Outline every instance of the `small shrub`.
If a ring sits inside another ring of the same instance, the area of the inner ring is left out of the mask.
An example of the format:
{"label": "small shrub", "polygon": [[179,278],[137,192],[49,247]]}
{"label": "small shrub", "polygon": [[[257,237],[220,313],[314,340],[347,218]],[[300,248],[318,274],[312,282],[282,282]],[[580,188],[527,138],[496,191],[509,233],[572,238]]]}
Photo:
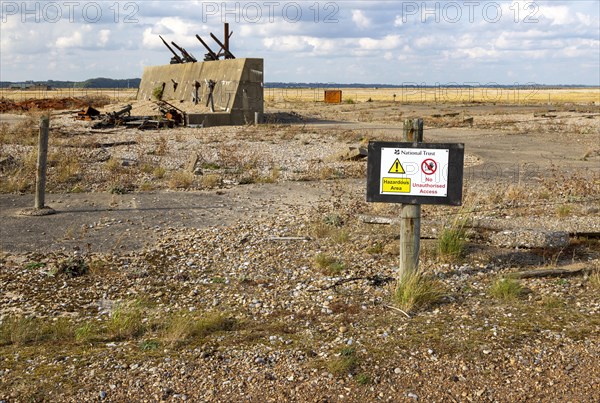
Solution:
{"label": "small shrub", "polygon": [[144,163],[140,168],[140,171],[144,173],[148,174],[152,173],[155,168],[154,166],[148,163]]}
{"label": "small shrub", "polygon": [[315,256],[315,262],[318,268],[321,269],[321,272],[326,275],[339,275],[345,268],[344,263],[324,253],[321,253]]}
{"label": "small shrub", "polygon": [[40,327],[40,320],[32,317],[11,316],[11,317],[5,318],[0,326],[0,345],[11,345],[9,344],[20,345],[30,343],[37,340],[39,335],[38,331]]}
{"label": "small shrub", "polygon": [[148,192],[154,190],[154,185],[152,182],[146,181],[139,186],[139,190],[143,192]]}
{"label": "small shrub", "polygon": [[372,254],[379,254],[383,253],[384,249],[383,244],[379,242],[376,243],[376,244],[368,248],[367,249],[367,253]]}
{"label": "small shrub", "polygon": [[525,294],[525,289],[518,280],[509,278],[498,278],[491,286],[489,292],[492,297],[503,300],[507,301],[511,300],[515,300],[521,297]]}
{"label": "small shrub", "polygon": [[23,267],[28,270],[33,270],[41,268],[46,266],[46,263],[40,262],[30,262]]}
{"label": "small shrub", "polygon": [[210,162],[205,162],[201,164],[201,168],[204,170],[218,170],[221,168],[218,164]]}
{"label": "small shrub", "polygon": [[465,227],[468,221],[464,218],[458,218],[450,225],[452,226],[443,229],[437,243],[437,254],[442,260],[449,261],[460,259],[464,255],[466,234]]}
{"label": "small shrub", "polygon": [[397,283],[394,292],[393,299],[398,307],[407,311],[412,311],[425,308],[440,302],[446,294],[446,287],[439,281],[425,276],[419,273],[411,273],[403,276]]}
{"label": "small shrub", "polygon": [[336,214],[329,214],[324,218],[324,222],[329,225],[337,227],[341,227],[344,223],[343,219],[340,215]]}
{"label": "small shrub", "polygon": [[25,345],[45,341],[63,341],[72,339],[72,331],[70,322],[65,318],[61,318],[55,321],[49,321],[39,318],[31,317],[13,316],[5,319],[0,326],[0,345]]}
{"label": "small shrub", "polygon": [[541,301],[541,303],[545,308],[550,309],[556,309],[561,308],[565,306],[565,302],[559,298],[558,297],[550,296],[544,296]]}
{"label": "small shrub", "polygon": [[106,326],[106,330],[109,337],[114,340],[122,340],[133,337],[138,336],[143,333],[144,329],[142,310],[139,302],[126,302],[117,305],[111,314]]}
{"label": "small shrub", "polygon": [[166,173],[166,169],[163,167],[159,166],[153,169],[153,176],[157,179],[163,179]]}
{"label": "small shrub", "polygon": [[222,179],[221,179],[220,175],[214,174],[210,174],[203,176],[201,181],[202,187],[207,188],[214,188],[220,186],[221,184]]}
{"label": "small shrub", "polygon": [[168,141],[166,137],[162,136],[161,135],[155,142],[156,147],[153,153],[154,155],[163,156],[167,154],[168,150]]}
{"label": "small shrub", "polygon": [[110,172],[113,173],[119,172],[121,169],[121,164],[118,160],[114,158],[110,158],[105,164],[105,168]]}
{"label": "small shrub", "polygon": [[316,238],[325,238],[331,235],[332,231],[332,228],[328,225],[322,222],[316,222],[318,223],[311,224],[309,230],[310,235]]}
{"label": "small shrub", "polygon": [[194,175],[190,172],[184,171],[178,171],[171,174],[169,181],[169,187],[173,189],[186,189],[190,188],[193,183],[194,179]]}
{"label": "small shrub", "polygon": [[347,98],[343,101],[347,104],[355,104],[355,101],[351,98]]}
{"label": "small shrub", "polygon": [[364,386],[369,385],[372,383],[372,379],[371,378],[368,374],[362,373],[356,376],[356,382],[361,385]]}
{"label": "small shrub", "polygon": [[593,289],[600,290],[600,270],[595,270],[590,276],[589,280],[591,285]]}
{"label": "small shrub", "polygon": [[160,346],[160,342],[156,340],[145,340],[141,342],[139,346],[141,351],[149,351],[158,349]]}
{"label": "small shrub", "polygon": [[160,85],[160,86],[155,87],[152,92],[152,96],[157,100],[162,100],[164,93],[164,85]]}
{"label": "small shrub", "polygon": [[234,329],[236,325],[235,319],[228,318],[219,313],[211,313],[199,318],[190,317],[185,314],[180,314],[172,317],[163,332],[162,337],[164,341],[171,345],[179,345],[183,343],[189,342],[195,339],[202,339],[214,333],[222,331],[230,331]]}
{"label": "small shrub", "polygon": [[89,266],[86,262],[84,258],[80,256],[76,256],[71,258],[66,259],[59,262],[57,269],[57,273],[65,275],[70,278],[82,276],[89,272]]}
{"label": "small shrub", "polygon": [[572,211],[571,207],[567,205],[561,205],[557,207],[556,212],[557,216],[560,218],[565,218],[571,215]]}
{"label": "small shrub", "polygon": [[74,332],[74,336],[77,343],[82,343],[88,342],[98,337],[97,328],[92,322],[88,322],[76,328]]}
{"label": "small shrub", "polygon": [[337,231],[336,231],[334,235],[334,241],[337,243],[342,244],[347,242],[350,238],[348,231],[341,229]]}
{"label": "small shrub", "polygon": [[327,370],[335,376],[344,376],[353,373],[356,369],[358,367],[359,361],[354,348],[346,347],[341,349],[337,356],[327,363]]}

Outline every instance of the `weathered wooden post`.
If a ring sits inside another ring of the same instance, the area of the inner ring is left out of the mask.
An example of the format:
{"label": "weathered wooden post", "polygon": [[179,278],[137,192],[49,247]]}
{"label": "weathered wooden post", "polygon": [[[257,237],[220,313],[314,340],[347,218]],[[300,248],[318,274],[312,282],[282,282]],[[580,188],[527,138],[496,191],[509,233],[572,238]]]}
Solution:
{"label": "weathered wooden post", "polygon": [[[415,273],[418,269],[418,265],[420,246],[420,232],[421,210],[420,204],[401,204],[400,250],[399,255],[400,259],[399,274],[401,278],[412,273]],[[412,142],[415,146],[419,143],[423,143],[423,119],[408,119],[404,121],[403,138],[403,142]]]}
{"label": "weathered wooden post", "polygon": [[45,116],[40,119],[40,126],[38,146],[38,154],[37,163],[36,180],[35,209],[43,209],[45,206],[45,191],[46,181],[47,159],[48,148],[49,128],[49,117]]}
{"label": "weathered wooden post", "polygon": [[41,216],[53,214],[56,212],[51,208],[45,206],[45,193],[46,181],[47,161],[49,132],[49,116],[43,116],[40,120],[39,129],[38,150],[38,154],[36,170],[36,183],[34,208],[21,211],[21,215],[34,216]]}

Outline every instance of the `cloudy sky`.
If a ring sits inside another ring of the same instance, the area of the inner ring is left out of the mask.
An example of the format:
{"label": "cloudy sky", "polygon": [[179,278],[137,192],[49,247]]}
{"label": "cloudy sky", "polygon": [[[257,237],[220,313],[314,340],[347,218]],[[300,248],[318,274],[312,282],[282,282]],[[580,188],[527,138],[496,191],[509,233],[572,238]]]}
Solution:
{"label": "cloudy sky", "polygon": [[266,81],[360,83],[491,84],[575,84],[600,85],[600,0],[553,1],[316,1],[115,1],[1,1],[0,44],[0,80],[82,80],[94,77],[128,78],[141,76],[144,66],[169,63],[170,55],[157,35],[176,42],[201,59],[205,51],[194,35],[199,34],[212,46],[209,31],[222,38],[222,22],[229,22],[234,33],[231,42],[232,52],[238,57],[260,57],[265,59]]}

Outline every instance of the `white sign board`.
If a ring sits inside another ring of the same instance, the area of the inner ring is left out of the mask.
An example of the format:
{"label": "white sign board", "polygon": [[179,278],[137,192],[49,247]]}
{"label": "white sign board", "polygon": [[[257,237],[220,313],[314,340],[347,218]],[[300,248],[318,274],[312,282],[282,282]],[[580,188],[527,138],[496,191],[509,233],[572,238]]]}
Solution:
{"label": "white sign board", "polygon": [[380,179],[379,194],[384,195],[425,196],[432,197],[448,197],[448,177],[449,149],[417,148],[389,148],[383,147],[381,151]]}

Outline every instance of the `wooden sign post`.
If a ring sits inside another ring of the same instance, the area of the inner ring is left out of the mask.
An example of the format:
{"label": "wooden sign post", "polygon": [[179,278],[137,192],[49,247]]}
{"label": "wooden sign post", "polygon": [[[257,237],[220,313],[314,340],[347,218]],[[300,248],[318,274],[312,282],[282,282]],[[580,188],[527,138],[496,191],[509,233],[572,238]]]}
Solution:
{"label": "wooden sign post", "polygon": [[[417,271],[419,258],[420,246],[421,204],[401,204],[401,211],[400,246],[399,255],[400,261],[399,272],[400,278]],[[423,119],[408,119],[404,121],[403,142],[412,142],[415,146],[419,143],[423,143]]]}
{"label": "wooden sign post", "polygon": [[367,202],[401,203],[400,266],[400,278],[417,271],[420,246],[421,204],[435,204],[462,205],[462,192],[464,153],[464,144],[451,144],[423,143],[423,119],[406,120],[404,124],[403,141],[399,143],[387,142],[370,142],[368,151],[367,188]]}

